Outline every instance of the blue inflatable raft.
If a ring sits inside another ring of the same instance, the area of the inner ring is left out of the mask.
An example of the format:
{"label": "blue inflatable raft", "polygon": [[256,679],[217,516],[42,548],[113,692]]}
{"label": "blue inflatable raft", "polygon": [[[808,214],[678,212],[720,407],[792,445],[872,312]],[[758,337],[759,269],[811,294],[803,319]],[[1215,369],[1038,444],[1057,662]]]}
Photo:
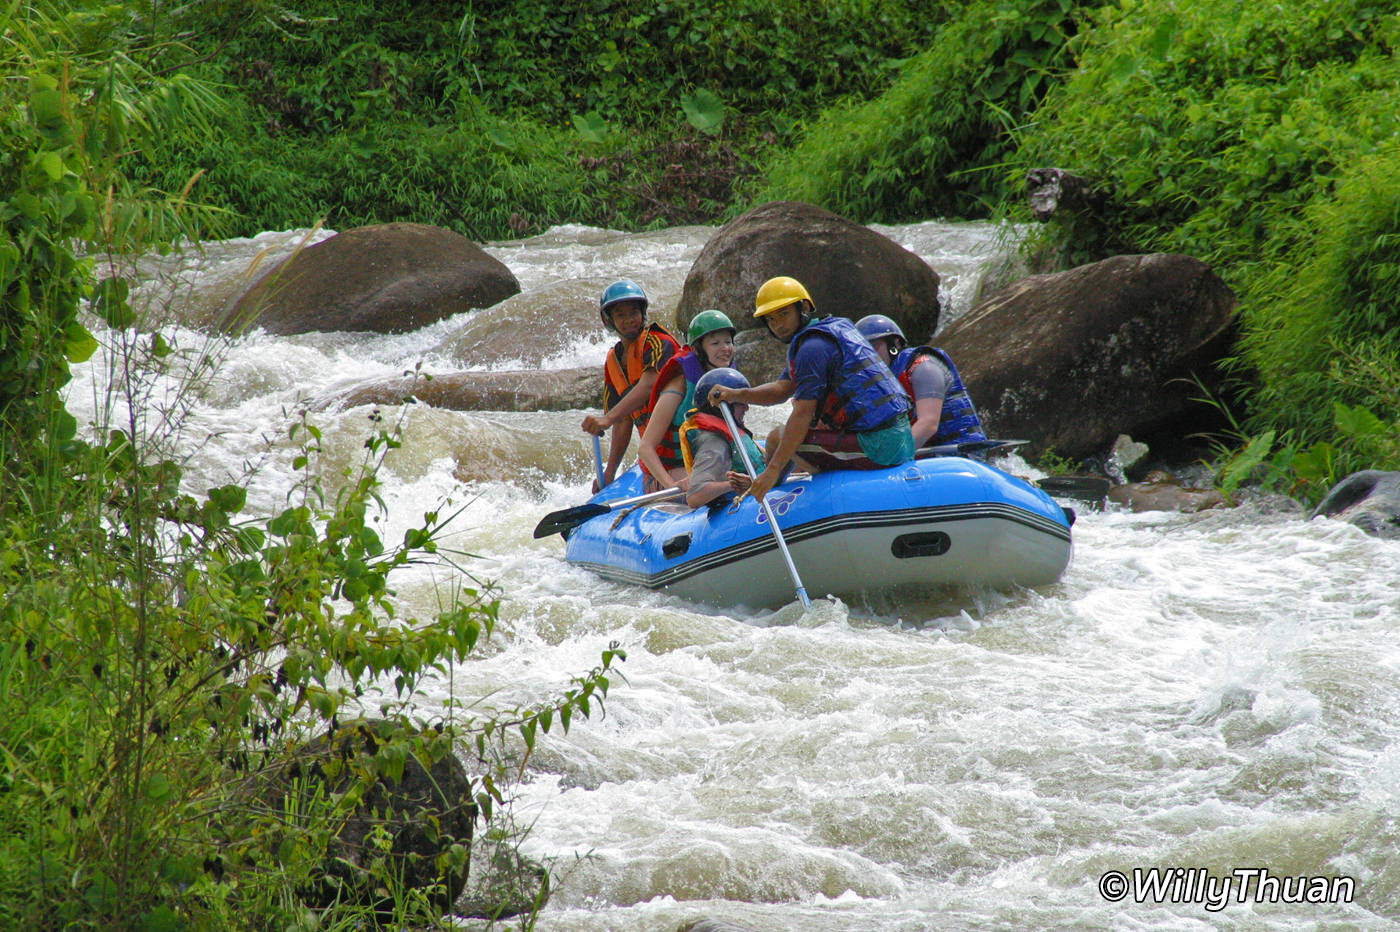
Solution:
{"label": "blue inflatable raft", "polygon": [[[980,461],[958,456],[937,456],[880,471],[841,470],[795,477],[773,489],[767,496],[807,591],[814,597],[833,595],[848,599],[869,592],[894,592],[948,585],[1003,587],[1044,585],[1057,581],[1070,561],[1072,515],[1039,488]],[[615,507],[566,530],[566,560],[611,579],[666,591],[686,599],[720,606],[777,607],[794,600],[794,586],[760,505],[747,497],[736,506],[728,502],[692,510],[676,500]],[[590,504],[619,502],[642,494],[640,469],[635,467],[590,500]]]}

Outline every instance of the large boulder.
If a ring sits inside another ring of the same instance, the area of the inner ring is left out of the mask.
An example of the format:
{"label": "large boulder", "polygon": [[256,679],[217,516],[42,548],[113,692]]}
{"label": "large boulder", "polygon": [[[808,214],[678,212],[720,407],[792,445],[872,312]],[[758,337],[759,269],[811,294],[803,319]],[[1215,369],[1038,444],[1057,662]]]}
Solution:
{"label": "large boulder", "polygon": [[364,384],[335,399],[331,405],[342,409],[368,404],[389,406],[401,404],[410,397],[435,407],[463,411],[522,411],[567,410],[600,408],[602,401],[602,369],[600,365],[560,370],[465,371],[432,375],[381,380]]}
{"label": "large boulder", "polygon": [[1332,488],[1311,516],[1329,516],[1352,523],[1369,534],[1386,539],[1400,538],[1400,472],[1372,470],[1365,470],[1348,476]]}
{"label": "large boulder", "polygon": [[350,229],[299,251],[276,266],[235,301],[220,322],[221,329],[234,331],[257,326],[277,335],[315,331],[366,331],[396,333],[415,330],[457,313],[491,306],[521,291],[519,283],[507,267],[460,234],[441,228],[415,223],[389,223]]}
{"label": "large boulder", "polygon": [[1185,435],[1201,430],[1204,411],[1195,377],[1210,391],[1221,384],[1215,364],[1228,353],[1233,341],[1234,293],[1206,264],[1181,254],[1120,256],[1060,273],[1026,277],[992,295],[938,336],[936,343],[951,354],[989,431],[998,436],[1030,439],[1032,453],[1050,450],[1066,458],[1082,458],[1104,451],[1122,432],[1151,441],[1154,449],[1176,449]]}
{"label": "large boulder", "polygon": [[753,315],[755,294],[764,281],[779,274],[800,280],[812,296],[819,313],[849,317],[854,320],[873,312],[885,313],[900,321],[911,336],[933,334],[939,320],[938,275],[920,257],[875,231],[810,204],[782,201],[762,204],[724,226],[705,246],[687,274],[675,319],[682,332],[699,311],[714,307],[728,314],[741,332],[760,327]]}
{"label": "large boulder", "polygon": [[[384,886],[384,876],[395,876],[405,888],[421,890],[440,911],[447,911],[466,888],[477,812],[472,781],[460,761],[449,751],[426,766],[410,753],[399,778],[374,776],[359,803],[331,840],[320,881],[301,895],[314,908],[324,908],[337,901],[349,900],[369,905],[382,914],[393,914],[393,899]],[[332,735],[320,737],[299,748],[294,766],[269,788],[275,804],[279,795],[296,812],[323,793],[349,792],[362,772],[374,772],[373,759],[380,743],[397,737],[401,728],[382,719],[342,724]],[[379,839],[388,838],[387,848]]]}

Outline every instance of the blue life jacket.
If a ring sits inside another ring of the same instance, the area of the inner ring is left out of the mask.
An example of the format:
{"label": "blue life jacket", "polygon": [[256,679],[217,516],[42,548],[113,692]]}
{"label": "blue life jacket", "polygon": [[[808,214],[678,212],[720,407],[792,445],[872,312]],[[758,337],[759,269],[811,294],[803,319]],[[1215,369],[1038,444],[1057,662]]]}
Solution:
{"label": "blue life jacket", "polygon": [[945,351],[926,346],[904,348],[893,360],[891,368],[912,400],[914,395],[911,371],[917,361],[924,356],[932,356],[943,362],[952,373],[952,383],[942,402],[938,428],[924,445],[930,445],[987,439],[972,401],[956,366]]}
{"label": "blue life jacket", "polygon": [[818,418],[837,430],[857,432],[873,431],[891,426],[898,415],[908,412],[912,406],[905,391],[889,368],[851,322],[847,318],[828,316],[813,320],[795,335],[789,346],[788,359],[789,377],[795,381],[795,360],[800,343],[816,334],[821,334],[835,341],[840,349],[842,364],[838,385],[827,385],[827,394],[818,402]]}

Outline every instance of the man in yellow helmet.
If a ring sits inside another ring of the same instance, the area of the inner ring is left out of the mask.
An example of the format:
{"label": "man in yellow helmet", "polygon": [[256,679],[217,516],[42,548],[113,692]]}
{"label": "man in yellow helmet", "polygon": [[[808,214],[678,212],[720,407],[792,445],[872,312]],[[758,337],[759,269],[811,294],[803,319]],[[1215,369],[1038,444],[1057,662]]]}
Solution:
{"label": "man in yellow helmet", "polygon": [[719,386],[711,391],[709,401],[772,405],[792,398],[792,411],[786,423],[768,435],[766,466],[749,491],[759,501],[780,479],[795,455],[815,470],[884,468],[912,460],[915,449],[908,416],[910,403],[896,377],[848,319],[834,316],[815,317],[815,305],[802,283],[786,276],[770,279],[761,286],[755,298],[755,317],[764,321],[772,335],[788,344],[788,368],[777,380],[747,389]]}

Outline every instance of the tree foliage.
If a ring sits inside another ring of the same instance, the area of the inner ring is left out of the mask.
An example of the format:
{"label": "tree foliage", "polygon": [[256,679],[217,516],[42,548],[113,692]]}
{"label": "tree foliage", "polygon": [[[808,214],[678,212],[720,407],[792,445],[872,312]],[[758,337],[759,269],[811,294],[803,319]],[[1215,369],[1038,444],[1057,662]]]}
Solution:
{"label": "tree foliage", "polygon": [[[443,559],[436,539],[448,516],[431,513],[400,542],[384,543],[376,529],[378,466],[397,442],[393,429],[373,424],[362,463],[335,476],[319,462],[320,434],[311,423],[292,426],[301,480],[276,516],[247,517],[242,485],[192,490],[173,454],[181,429],[180,402],[156,404],[155,389],[176,378],[191,393],[215,360],[209,348],[185,348],[137,325],[152,316],[133,306],[122,271],[130,254],[194,243],[209,217],[189,203],[189,183],[169,194],[132,183],[128,167],[185,135],[209,130],[232,109],[213,86],[165,68],[189,59],[158,21],[163,6],[38,2],[0,12],[6,81],[0,84],[0,468],[0,759],[0,923],[8,928],[142,930],[364,927],[369,907],[348,902],[315,916],[301,906],[301,894],[323,870],[330,842],[372,780],[399,775],[410,755],[428,763],[469,748],[485,759],[509,746],[527,759],[538,737],[599,707],[620,652],[609,648],[597,666],[537,706],[468,713],[454,704],[427,714],[413,703],[419,685],[469,658],[493,629],[498,604],[489,586],[462,586],[436,618],[400,617],[388,580],[410,562]],[[366,713],[390,722],[351,782],[313,799],[250,794],[247,787],[291,766],[303,741]],[[95,424],[78,425],[61,400],[71,361],[109,366],[110,395]],[[397,922],[430,919],[433,902],[404,891],[387,861],[375,880],[395,895]],[[486,819],[505,798],[498,775],[485,761],[472,776],[474,802]],[[448,863],[467,857],[459,845],[442,855]]]}

